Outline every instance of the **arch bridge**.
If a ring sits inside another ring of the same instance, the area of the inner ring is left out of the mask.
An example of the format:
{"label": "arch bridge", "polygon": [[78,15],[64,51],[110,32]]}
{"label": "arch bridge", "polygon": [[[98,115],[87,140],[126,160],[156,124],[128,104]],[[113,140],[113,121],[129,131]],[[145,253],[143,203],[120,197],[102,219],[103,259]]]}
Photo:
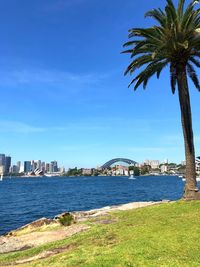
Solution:
{"label": "arch bridge", "polygon": [[101,168],[105,169],[109,167],[115,163],[119,162],[123,162],[128,164],[131,165],[135,165],[138,163],[130,159],[122,158],[116,158],[114,159],[113,159],[107,162],[103,165],[102,166]]}

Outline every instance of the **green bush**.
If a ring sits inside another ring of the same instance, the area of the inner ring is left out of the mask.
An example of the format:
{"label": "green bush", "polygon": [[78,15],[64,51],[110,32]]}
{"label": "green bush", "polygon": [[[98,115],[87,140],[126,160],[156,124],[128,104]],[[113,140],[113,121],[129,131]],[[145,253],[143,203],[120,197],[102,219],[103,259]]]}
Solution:
{"label": "green bush", "polygon": [[70,226],[73,222],[74,224],[74,219],[72,215],[70,214],[66,214],[61,217],[59,219],[60,224],[66,226]]}

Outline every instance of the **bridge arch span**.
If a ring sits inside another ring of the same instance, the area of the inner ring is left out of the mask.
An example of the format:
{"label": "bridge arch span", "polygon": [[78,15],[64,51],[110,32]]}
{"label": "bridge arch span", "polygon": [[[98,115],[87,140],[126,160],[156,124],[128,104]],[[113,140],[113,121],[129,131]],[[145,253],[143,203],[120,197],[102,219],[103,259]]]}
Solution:
{"label": "bridge arch span", "polygon": [[114,159],[113,159],[107,162],[103,165],[102,166],[103,169],[105,169],[109,167],[115,163],[119,162],[123,162],[128,164],[131,165],[135,165],[138,163],[130,159],[122,158],[116,158]]}

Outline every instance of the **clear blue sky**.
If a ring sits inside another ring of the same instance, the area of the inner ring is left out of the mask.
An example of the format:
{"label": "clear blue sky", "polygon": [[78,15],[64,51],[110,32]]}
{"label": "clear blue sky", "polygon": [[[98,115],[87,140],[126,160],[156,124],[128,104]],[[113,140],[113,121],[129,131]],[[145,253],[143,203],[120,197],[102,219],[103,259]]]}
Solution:
{"label": "clear blue sky", "polygon": [[[140,88],[135,92],[127,87],[131,77],[124,77],[123,73],[129,61],[129,56],[119,54],[123,50],[122,45],[127,39],[127,30],[132,27],[145,27],[153,24],[152,19],[144,19],[144,13],[153,7],[162,7],[166,1],[156,0],[147,1],[123,0],[36,0],[32,1],[22,0],[1,0],[0,5],[0,31],[1,35],[0,50],[0,77],[1,99],[0,134],[0,152],[10,154],[14,161],[20,160],[39,159],[47,161],[56,159],[67,167],[95,167],[114,157],[126,157],[140,162],[148,158],[163,160],[167,158],[171,161],[179,162],[184,159],[184,153],[178,99],[177,94],[173,96],[170,90],[168,72],[163,72],[160,80],[152,79],[146,91]],[[190,85],[196,149],[196,154],[200,155],[200,126],[199,122],[200,106],[200,94]]]}

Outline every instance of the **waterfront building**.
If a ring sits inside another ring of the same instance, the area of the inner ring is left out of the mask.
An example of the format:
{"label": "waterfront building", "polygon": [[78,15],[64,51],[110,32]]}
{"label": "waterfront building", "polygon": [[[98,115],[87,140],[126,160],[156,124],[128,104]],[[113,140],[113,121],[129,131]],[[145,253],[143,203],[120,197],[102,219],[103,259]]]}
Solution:
{"label": "waterfront building", "polygon": [[5,166],[5,157],[6,159],[5,155],[6,154],[0,154],[0,166]]}
{"label": "waterfront building", "polygon": [[0,165],[0,175],[3,175],[5,172],[5,166],[4,165]]}
{"label": "waterfront building", "polygon": [[153,169],[158,169],[160,164],[160,161],[158,160],[145,160],[144,163],[144,165],[148,165]]}
{"label": "waterfront building", "polygon": [[196,171],[199,176],[200,174],[200,157],[197,157],[196,160]]}
{"label": "waterfront building", "polygon": [[32,171],[32,166],[31,161],[25,161],[24,164],[24,173],[27,173]]}
{"label": "waterfront building", "polygon": [[41,169],[43,172],[44,174],[45,172],[45,162],[42,162],[41,165]]}
{"label": "waterfront building", "polygon": [[14,174],[17,173],[19,173],[19,169],[20,170],[18,165],[14,165],[10,168],[10,172]]}
{"label": "waterfront building", "polygon": [[33,159],[31,162],[31,171],[35,171],[37,168],[37,161],[36,163]]}
{"label": "waterfront building", "polygon": [[64,167],[60,167],[59,170],[60,173],[65,173],[65,167],[63,166]]}
{"label": "waterfront building", "polygon": [[84,168],[82,170],[82,175],[92,175],[92,169],[88,169]]}
{"label": "waterfront building", "polygon": [[161,173],[166,173],[168,170],[168,165],[166,164],[162,164],[160,170],[161,168]]}
{"label": "waterfront building", "polygon": [[164,164],[168,164],[168,159],[165,159],[163,163]]}
{"label": "waterfront building", "polygon": [[57,161],[52,161],[50,165],[50,171],[51,173],[56,172],[58,172],[58,166]]}
{"label": "waterfront building", "polygon": [[129,172],[129,168],[125,166],[119,165],[118,165],[114,168],[116,169],[115,172],[116,175],[130,175],[128,174]]}
{"label": "waterfront building", "polygon": [[181,165],[185,166],[186,165],[186,161],[182,161],[181,164]]}
{"label": "waterfront building", "polygon": [[24,164],[20,164],[20,166],[19,173],[23,173],[24,171]]}
{"label": "waterfront building", "polygon": [[151,168],[154,169],[158,169],[160,164],[159,160],[151,160],[150,163]]}
{"label": "waterfront building", "polygon": [[150,160],[146,159],[144,162],[144,165],[149,165],[150,166],[151,165]]}
{"label": "waterfront building", "polygon": [[45,165],[45,172],[49,173],[50,171],[50,165],[51,164],[47,163]]}
{"label": "waterfront building", "polygon": [[19,170],[20,172],[21,165],[21,161],[17,161],[16,166],[17,164]]}
{"label": "waterfront building", "polygon": [[5,173],[9,173],[11,165],[11,157],[10,156],[6,156],[5,159]]}
{"label": "waterfront building", "polygon": [[124,173],[125,176],[129,176],[129,171],[127,170],[125,170]]}
{"label": "waterfront building", "polygon": [[41,169],[42,167],[42,165],[41,160],[37,160],[34,162],[37,169]]}

